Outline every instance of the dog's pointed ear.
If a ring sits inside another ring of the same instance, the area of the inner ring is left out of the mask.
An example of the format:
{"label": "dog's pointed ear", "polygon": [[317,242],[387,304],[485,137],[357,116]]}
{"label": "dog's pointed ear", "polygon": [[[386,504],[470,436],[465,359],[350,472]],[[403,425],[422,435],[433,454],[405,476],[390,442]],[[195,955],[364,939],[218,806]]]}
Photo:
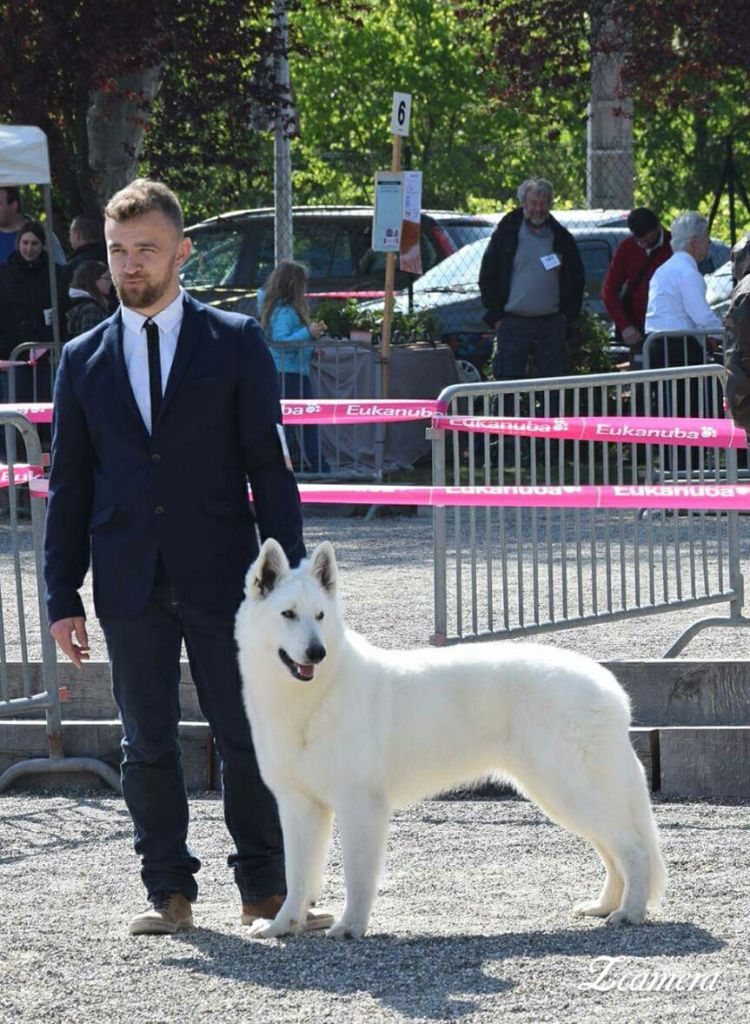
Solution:
{"label": "dog's pointed ear", "polygon": [[336,590],[338,572],[334,549],[330,542],[324,541],[315,548],[311,557],[308,570],[318,581],[325,591],[332,594]]}
{"label": "dog's pointed ear", "polygon": [[258,557],[249,569],[246,579],[245,591],[248,596],[258,598],[266,597],[274,588],[282,577],[289,572],[290,567],[286,555],[279,543],[274,538],[269,538],[263,543]]}

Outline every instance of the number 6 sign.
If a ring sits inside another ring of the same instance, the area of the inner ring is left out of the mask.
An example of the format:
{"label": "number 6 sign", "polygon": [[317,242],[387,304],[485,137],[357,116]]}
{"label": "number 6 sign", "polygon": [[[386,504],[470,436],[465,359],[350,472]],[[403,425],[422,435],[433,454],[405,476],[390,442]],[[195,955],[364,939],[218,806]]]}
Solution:
{"label": "number 6 sign", "polygon": [[404,136],[408,136],[409,132],[410,111],[411,105],[411,94],[394,92],[391,122],[391,130],[393,135]]}

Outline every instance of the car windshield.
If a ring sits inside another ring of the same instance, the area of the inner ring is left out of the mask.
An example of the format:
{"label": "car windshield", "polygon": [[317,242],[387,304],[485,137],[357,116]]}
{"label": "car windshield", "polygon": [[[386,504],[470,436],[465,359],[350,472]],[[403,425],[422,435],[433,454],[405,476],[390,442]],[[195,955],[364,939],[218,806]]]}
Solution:
{"label": "car windshield", "polygon": [[460,249],[442,261],[414,282],[414,293],[431,291],[460,290],[466,286],[477,287],[482,257],[489,241],[489,237],[484,237]]}
{"label": "car windshield", "polygon": [[182,283],[185,287],[214,286],[231,284],[243,242],[243,231],[223,225],[219,228],[199,230],[192,236],[193,244],[192,252],[183,266],[180,275]]}
{"label": "car windshield", "polygon": [[706,276],[706,298],[709,304],[712,304],[723,301],[729,297],[732,291],[733,285],[731,260],[729,260],[713,272]]}
{"label": "car windshield", "polygon": [[[489,238],[485,237],[465,247],[448,257],[417,280],[413,287],[414,293],[477,290],[481,263]],[[612,250],[608,240],[596,238],[575,239],[584,265],[587,293],[592,296],[598,296],[612,255]]]}
{"label": "car windshield", "polygon": [[443,227],[449,235],[457,248],[463,247],[482,238],[488,238],[492,233],[494,229],[494,224],[460,223],[439,223],[439,226]]}

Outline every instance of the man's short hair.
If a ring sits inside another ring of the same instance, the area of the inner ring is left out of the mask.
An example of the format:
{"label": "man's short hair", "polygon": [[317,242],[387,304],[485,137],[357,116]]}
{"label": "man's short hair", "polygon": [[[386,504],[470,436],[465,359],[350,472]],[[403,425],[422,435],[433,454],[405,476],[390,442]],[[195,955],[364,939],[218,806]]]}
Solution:
{"label": "man's short hair", "polygon": [[103,227],[101,219],[97,217],[83,214],[74,217],[71,223],[71,230],[75,230],[84,243],[92,243],[100,241],[103,237]]}
{"label": "man's short hair", "polygon": [[705,238],[708,234],[708,222],[707,218],[695,211],[689,211],[679,215],[671,224],[671,245],[673,252],[684,251],[688,249],[692,238]]}
{"label": "man's short hair", "polygon": [[524,181],[519,187],[517,191],[518,202],[523,205],[526,197],[529,192],[536,192],[545,195],[549,201],[551,206],[553,195],[553,186],[548,180],[540,177],[532,177]]}
{"label": "man's short hair", "polygon": [[0,186],[0,191],[5,192],[6,196],[6,203],[9,204],[14,203],[20,208],[21,201],[20,190],[18,187],[12,186]]}
{"label": "man's short hair", "polygon": [[104,212],[105,218],[120,222],[129,220],[155,210],[159,211],[172,222],[181,237],[184,230],[184,221],[181,207],[176,195],[163,183],[141,178],[135,180],[115,194],[106,205]]}
{"label": "man's short hair", "polygon": [[660,225],[659,219],[654,212],[647,208],[643,207],[633,209],[628,216],[627,221],[628,228],[635,238],[640,238],[655,230],[659,229]]}

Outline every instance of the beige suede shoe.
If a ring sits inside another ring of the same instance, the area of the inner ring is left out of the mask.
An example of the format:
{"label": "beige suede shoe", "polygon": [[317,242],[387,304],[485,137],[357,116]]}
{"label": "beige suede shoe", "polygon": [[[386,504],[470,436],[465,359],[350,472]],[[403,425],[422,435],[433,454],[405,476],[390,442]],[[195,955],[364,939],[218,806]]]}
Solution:
{"label": "beige suede shoe", "polygon": [[129,934],[134,935],[146,935],[173,934],[178,931],[191,928],[193,924],[192,910],[190,901],[180,892],[156,893],[150,900],[152,905],[146,910],[132,918],[129,924]]}
{"label": "beige suede shoe", "polygon": [[[274,895],[252,902],[243,902],[241,921],[242,925],[251,925],[258,919],[271,919],[275,918],[284,901],[284,895]],[[331,913],[311,907],[308,911],[303,931],[316,931],[330,928],[333,924],[334,919]]]}

